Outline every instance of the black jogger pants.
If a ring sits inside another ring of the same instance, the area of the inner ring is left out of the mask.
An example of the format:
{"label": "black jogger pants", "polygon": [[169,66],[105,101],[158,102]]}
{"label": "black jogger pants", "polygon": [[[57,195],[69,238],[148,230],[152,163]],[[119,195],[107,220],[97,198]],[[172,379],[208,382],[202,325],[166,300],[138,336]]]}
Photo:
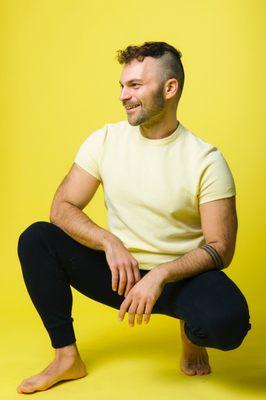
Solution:
{"label": "black jogger pants", "polygon": [[[59,348],[74,343],[76,339],[73,326],[72,309],[72,295],[71,286],[86,296],[118,310],[125,297],[112,290],[112,274],[106,259],[104,251],[89,248],[77,242],[56,225],[45,221],[37,221],[28,226],[19,236],[17,251],[21,266],[24,281],[31,299],[50,337],[52,347]],[[238,287],[222,270],[209,270],[194,276],[179,281],[167,283],[152,309],[152,314],[162,314],[185,321],[184,329],[188,338],[196,345],[224,350],[231,350],[239,347],[251,326],[248,305],[244,296]],[[139,269],[142,276],[150,271]]]}

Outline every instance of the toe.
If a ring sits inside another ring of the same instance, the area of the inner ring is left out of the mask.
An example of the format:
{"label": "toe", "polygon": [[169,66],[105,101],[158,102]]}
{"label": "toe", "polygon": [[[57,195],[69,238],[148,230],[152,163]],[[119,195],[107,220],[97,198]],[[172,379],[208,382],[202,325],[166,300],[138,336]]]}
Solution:
{"label": "toe", "polygon": [[21,393],[31,393],[33,391],[31,387],[29,386],[24,385],[20,387],[21,391]]}
{"label": "toe", "polygon": [[194,368],[190,366],[185,365],[183,366],[182,364],[181,368],[182,372],[183,372],[187,375],[192,376],[196,374],[196,372],[195,368]]}
{"label": "toe", "polygon": [[20,384],[16,389],[18,393],[23,393],[23,388],[24,390],[23,383],[24,382],[20,383]]}
{"label": "toe", "polygon": [[209,374],[210,372],[210,368],[209,366],[205,364],[206,365],[198,365],[197,368],[197,373],[198,375],[202,375]]}
{"label": "toe", "polygon": [[191,376],[195,375],[196,373],[196,371],[194,370],[185,370],[185,374]]}
{"label": "toe", "polygon": [[205,373],[206,372],[202,369],[197,369],[197,375],[204,375]]}
{"label": "toe", "polygon": [[200,363],[196,365],[197,376],[198,375],[203,375],[204,373],[204,367],[206,367],[202,364]]}
{"label": "toe", "polygon": [[20,393],[24,393],[24,389],[23,386],[19,386],[17,389],[17,392]]}

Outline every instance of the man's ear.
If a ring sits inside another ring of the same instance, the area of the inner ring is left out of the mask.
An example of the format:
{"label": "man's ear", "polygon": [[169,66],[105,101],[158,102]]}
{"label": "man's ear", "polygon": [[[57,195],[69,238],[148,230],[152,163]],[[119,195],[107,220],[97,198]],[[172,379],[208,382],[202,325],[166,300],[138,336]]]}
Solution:
{"label": "man's ear", "polygon": [[173,97],[177,94],[178,90],[178,82],[175,78],[171,78],[166,82],[165,91],[165,95],[166,99],[169,99]]}

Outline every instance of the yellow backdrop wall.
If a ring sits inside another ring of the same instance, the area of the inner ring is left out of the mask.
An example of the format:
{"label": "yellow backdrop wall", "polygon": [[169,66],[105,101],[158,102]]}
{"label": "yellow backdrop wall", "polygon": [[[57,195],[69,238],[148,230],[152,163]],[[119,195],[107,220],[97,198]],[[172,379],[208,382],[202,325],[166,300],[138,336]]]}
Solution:
{"label": "yellow backdrop wall", "polygon": [[[244,344],[254,367],[262,363],[260,355],[264,340],[265,323],[264,319],[266,263],[265,258],[265,104],[265,1],[176,1],[141,1],[127,2],[116,0],[111,2],[6,0],[1,2],[1,122],[1,281],[1,295],[2,345],[6,343],[5,356],[10,359],[10,347],[15,353],[11,366],[15,366],[15,359],[22,364],[16,375],[6,378],[10,383],[27,370],[31,362],[26,354],[30,347],[36,366],[42,351],[50,345],[48,337],[29,298],[23,281],[16,251],[18,236],[31,223],[38,220],[48,220],[51,202],[56,189],[70,168],[78,148],[88,134],[106,123],[126,119],[126,114],[118,98],[120,90],[118,81],[121,68],[115,58],[115,51],[130,44],[140,44],[147,40],[165,41],[180,49],[186,76],[184,90],[176,116],[184,125],[221,150],[227,159],[236,182],[239,228],[234,259],[226,272],[239,286],[248,300],[253,327]],[[122,328],[129,337],[140,334],[136,341],[160,339],[163,330],[177,323],[159,316],[154,317],[154,324],[160,331],[149,326],[141,327],[141,334],[117,325],[117,312],[94,302],[74,291],[73,315],[76,322],[75,327],[81,346],[96,340],[102,332],[112,331],[112,341],[119,340]],[[98,224],[106,229],[106,212],[103,201],[103,192],[101,187],[85,211]],[[253,390],[262,390],[262,382],[258,378],[249,380]],[[105,311],[106,321],[101,317]]]}

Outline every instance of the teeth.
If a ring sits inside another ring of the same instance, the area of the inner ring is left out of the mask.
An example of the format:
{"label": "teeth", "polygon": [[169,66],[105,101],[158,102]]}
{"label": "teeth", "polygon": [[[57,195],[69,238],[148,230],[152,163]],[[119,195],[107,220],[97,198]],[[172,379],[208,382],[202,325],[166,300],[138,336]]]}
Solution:
{"label": "teeth", "polygon": [[135,108],[139,105],[134,105],[136,106],[127,107],[125,108],[130,109]]}

